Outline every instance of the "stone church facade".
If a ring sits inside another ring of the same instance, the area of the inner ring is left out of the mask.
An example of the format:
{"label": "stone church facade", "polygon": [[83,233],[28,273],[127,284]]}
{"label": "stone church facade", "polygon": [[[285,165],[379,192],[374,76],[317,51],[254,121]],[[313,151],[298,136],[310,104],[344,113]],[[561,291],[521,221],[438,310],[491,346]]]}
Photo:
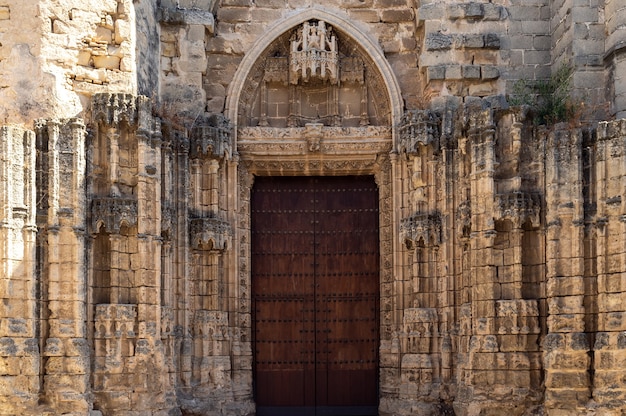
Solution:
{"label": "stone church facade", "polygon": [[[0,415],[248,415],[361,411],[383,415],[618,415],[626,412],[626,43],[626,9],[620,0],[456,0],[288,0],[5,0],[0,3],[0,356]],[[563,67],[569,68],[567,100],[573,111],[565,122],[543,124],[534,105],[512,105],[519,86],[549,79]],[[361,199],[361,186],[374,197],[371,208],[349,204]],[[361,382],[374,393],[364,398],[348,388]],[[307,179],[323,185],[313,192],[304,181],[286,189],[284,183]],[[341,218],[322,230],[317,224],[333,218]],[[295,204],[312,194],[311,207]]]}

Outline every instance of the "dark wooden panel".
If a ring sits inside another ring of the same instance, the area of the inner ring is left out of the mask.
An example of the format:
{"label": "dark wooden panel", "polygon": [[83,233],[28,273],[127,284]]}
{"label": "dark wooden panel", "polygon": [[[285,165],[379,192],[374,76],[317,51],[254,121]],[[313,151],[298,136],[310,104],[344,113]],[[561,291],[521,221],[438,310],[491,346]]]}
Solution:
{"label": "dark wooden panel", "polygon": [[315,407],[324,414],[350,414],[376,408],[378,401],[378,322],[379,280],[378,192],[372,177],[282,177],[278,178],[257,178],[252,194],[252,258],[254,367],[257,404],[262,412],[272,407]]}
{"label": "dark wooden panel", "polygon": [[316,296],[318,335],[315,340],[319,350],[325,352],[322,361],[325,372],[325,380],[317,383],[319,387],[324,386],[326,390],[318,389],[317,406],[375,406],[378,402],[378,334],[379,268],[378,193],[373,179],[369,177],[338,177],[319,182],[316,191],[316,217],[319,221],[316,231],[316,277],[317,289]]}
{"label": "dark wooden panel", "polygon": [[314,298],[313,294],[314,276],[313,226],[314,214],[311,208],[314,193],[306,187],[306,183],[285,185],[286,178],[258,178],[252,193],[252,288],[253,292],[255,376],[257,404],[261,406],[314,406]]}

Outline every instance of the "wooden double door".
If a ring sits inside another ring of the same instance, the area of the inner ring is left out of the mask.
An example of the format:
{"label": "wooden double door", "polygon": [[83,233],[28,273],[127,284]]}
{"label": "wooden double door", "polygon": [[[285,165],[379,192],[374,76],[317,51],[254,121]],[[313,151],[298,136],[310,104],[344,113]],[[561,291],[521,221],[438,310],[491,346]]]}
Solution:
{"label": "wooden double door", "polygon": [[256,177],[251,197],[253,336],[254,374],[257,415],[377,415],[378,397],[379,289],[379,229],[378,190],[373,178],[369,176],[346,177]]}

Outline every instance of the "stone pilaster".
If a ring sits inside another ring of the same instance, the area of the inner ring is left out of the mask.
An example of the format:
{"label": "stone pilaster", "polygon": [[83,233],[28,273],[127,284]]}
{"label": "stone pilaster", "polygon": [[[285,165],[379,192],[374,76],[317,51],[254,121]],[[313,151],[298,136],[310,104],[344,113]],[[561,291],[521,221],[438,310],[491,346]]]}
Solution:
{"label": "stone pilaster", "polygon": [[601,123],[598,129],[596,168],[597,210],[596,230],[597,234],[597,306],[598,310],[597,327],[594,349],[594,361],[593,396],[594,400],[608,410],[618,413],[625,411],[626,388],[623,383],[626,373],[626,278],[624,270],[626,266],[626,211],[623,191],[626,183],[626,120]]}
{"label": "stone pilaster", "polygon": [[36,330],[37,326],[35,272],[35,211],[35,136],[32,131],[12,126],[1,126],[0,131],[0,314],[0,360],[3,375],[0,384],[0,415],[27,414],[37,402],[40,388],[39,374],[40,358]]}
{"label": "stone pilaster", "polygon": [[585,329],[585,312],[583,304],[584,292],[584,250],[583,246],[584,230],[584,207],[582,189],[582,165],[581,154],[582,134],[577,130],[558,129],[549,133],[547,140],[546,169],[546,208],[547,234],[546,249],[547,273],[548,333],[543,341],[543,359],[545,371],[545,405],[549,415],[566,415],[585,405],[590,396],[589,381],[589,342]]}
{"label": "stone pilaster", "polygon": [[45,222],[40,223],[48,243],[44,247],[44,257],[41,269],[46,291],[43,295],[47,302],[42,306],[47,309],[48,319],[43,323],[46,334],[44,354],[44,384],[46,403],[57,412],[86,412],[89,408],[89,390],[90,356],[87,344],[86,321],[86,296],[87,292],[85,259],[82,254],[85,249],[86,221],[85,168],[85,127],[81,119],[41,121],[37,130],[40,149],[39,167],[47,181],[39,184],[44,188],[45,201],[40,201],[41,208],[47,208]]}
{"label": "stone pilaster", "polygon": [[[494,177],[495,169],[495,128],[492,111],[473,109],[468,112],[468,136],[471,166],[470,179],[471,231],[469,240],[470,250],[470,274],[471,332],[464,384],[467,384],[467,397],[482,394],[498,393],[493,390],[498,372],[490,365],[497,362],[498,344],[495,317],[496,300],[500,299],[501,291],[496,268],[493,262],[494,248],[496,233],[493,218],[495,187]],[[461,407],[455,402],[455,409]],[[483,406],[488,404],[486,400]]]}

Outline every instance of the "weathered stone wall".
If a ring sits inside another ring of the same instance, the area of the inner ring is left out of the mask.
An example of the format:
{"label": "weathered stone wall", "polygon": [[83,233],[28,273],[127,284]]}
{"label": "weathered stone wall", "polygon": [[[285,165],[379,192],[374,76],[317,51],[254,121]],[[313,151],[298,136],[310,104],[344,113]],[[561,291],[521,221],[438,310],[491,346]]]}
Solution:
{"label": "weathered stone wall", "polygon": [[624,78],[624,74],[626,70],[626,59],[624,56],[624,42],[626,39],[626,31],[624,28],[624,23],[626,19],[626,7],[620,2],[616,0],[610,0],[605,2],[604,13],[604,23],[606,36],[605,47],[603,58],[605,63],[609,69],[607,87],[611,98],[610,103],[611,109],[610,113],[615,114],[618,118],[626,116],[626,82]]}
{"label": "weathered stone wall", "polygon": [[134,31],[136,37],[135,48],[137,72],[137,93],[145,96],[156,98],[160,96],[159,87],[159,73],[158,69],[161,64],[160,57],[160,26],[158,23],[158,7],[157,2],[148,1],[134,2],[135,14],[135,25],[131,27]]}
{"label": "weathered stone wall", "polygon": [[[467,2],[389,0],[327,1],[322,6],[311,0],[177,0],[151,1],[7,0],[0,7],[0,271],[0,414],[208,414],[248,415],[254,412],[250,251],[250,192],[255,175],[374,174],[379,188],[381,214],[380,413],[385,415],[490,414],[608,415],[626,411],[624,404],[624,242],[625,121],[599,121],[607,114],[626,115],[626,60],[623,53],[625,8],[616,0],[598,5],[567,0]],[[278,127],[240,125],[240,102],[253,107],[262,95],[244,97],[245,83],[257,83],[263,62],[251,62],[289,49],[286,23],[311,11],[350,25],[336,28],[344,51],[354,48],[365,65],[370,95],[353,95],[349,104],[363,108],[356,126],[327,125]],[[509,108],[505,99],[516,80],[547,79],[563,62],[574,66],[572,97],[590,104],[584,129],[565,124],[538,128],[530,108]]]}
{"label": "weathered stone wall", "polygon": [[82,116],[92,94],[103,91],[137,93],[137,84],[135,42],[135,8],[131,0],[101,0],[89,2],[66,0],[41,0],[34,2],[26,2],[9,0],[0,7],[0,27],[2,31],[2,48],[0,60],[1,78],[5,84],[0,92],[3,102],[15,104],[2,107],[2,118],[5,123],[15,123],[30,126],[35,118],[68,118]]}
{"label": "weathered stone wall", "polygon": [[565,0],[551,3],[551,21],[550,19],[552,46],[552,69],[553,73],[564,65],[572,67],[573,71],[571,84],[574,100],[583,118],[599,118],[607,116],[608,110],[605,105],[606,100],[605,89],[606,82],[605,78],[607,74],[604,66],[603,57],[605,50],[605,24],[604,7],[595,4]]}

